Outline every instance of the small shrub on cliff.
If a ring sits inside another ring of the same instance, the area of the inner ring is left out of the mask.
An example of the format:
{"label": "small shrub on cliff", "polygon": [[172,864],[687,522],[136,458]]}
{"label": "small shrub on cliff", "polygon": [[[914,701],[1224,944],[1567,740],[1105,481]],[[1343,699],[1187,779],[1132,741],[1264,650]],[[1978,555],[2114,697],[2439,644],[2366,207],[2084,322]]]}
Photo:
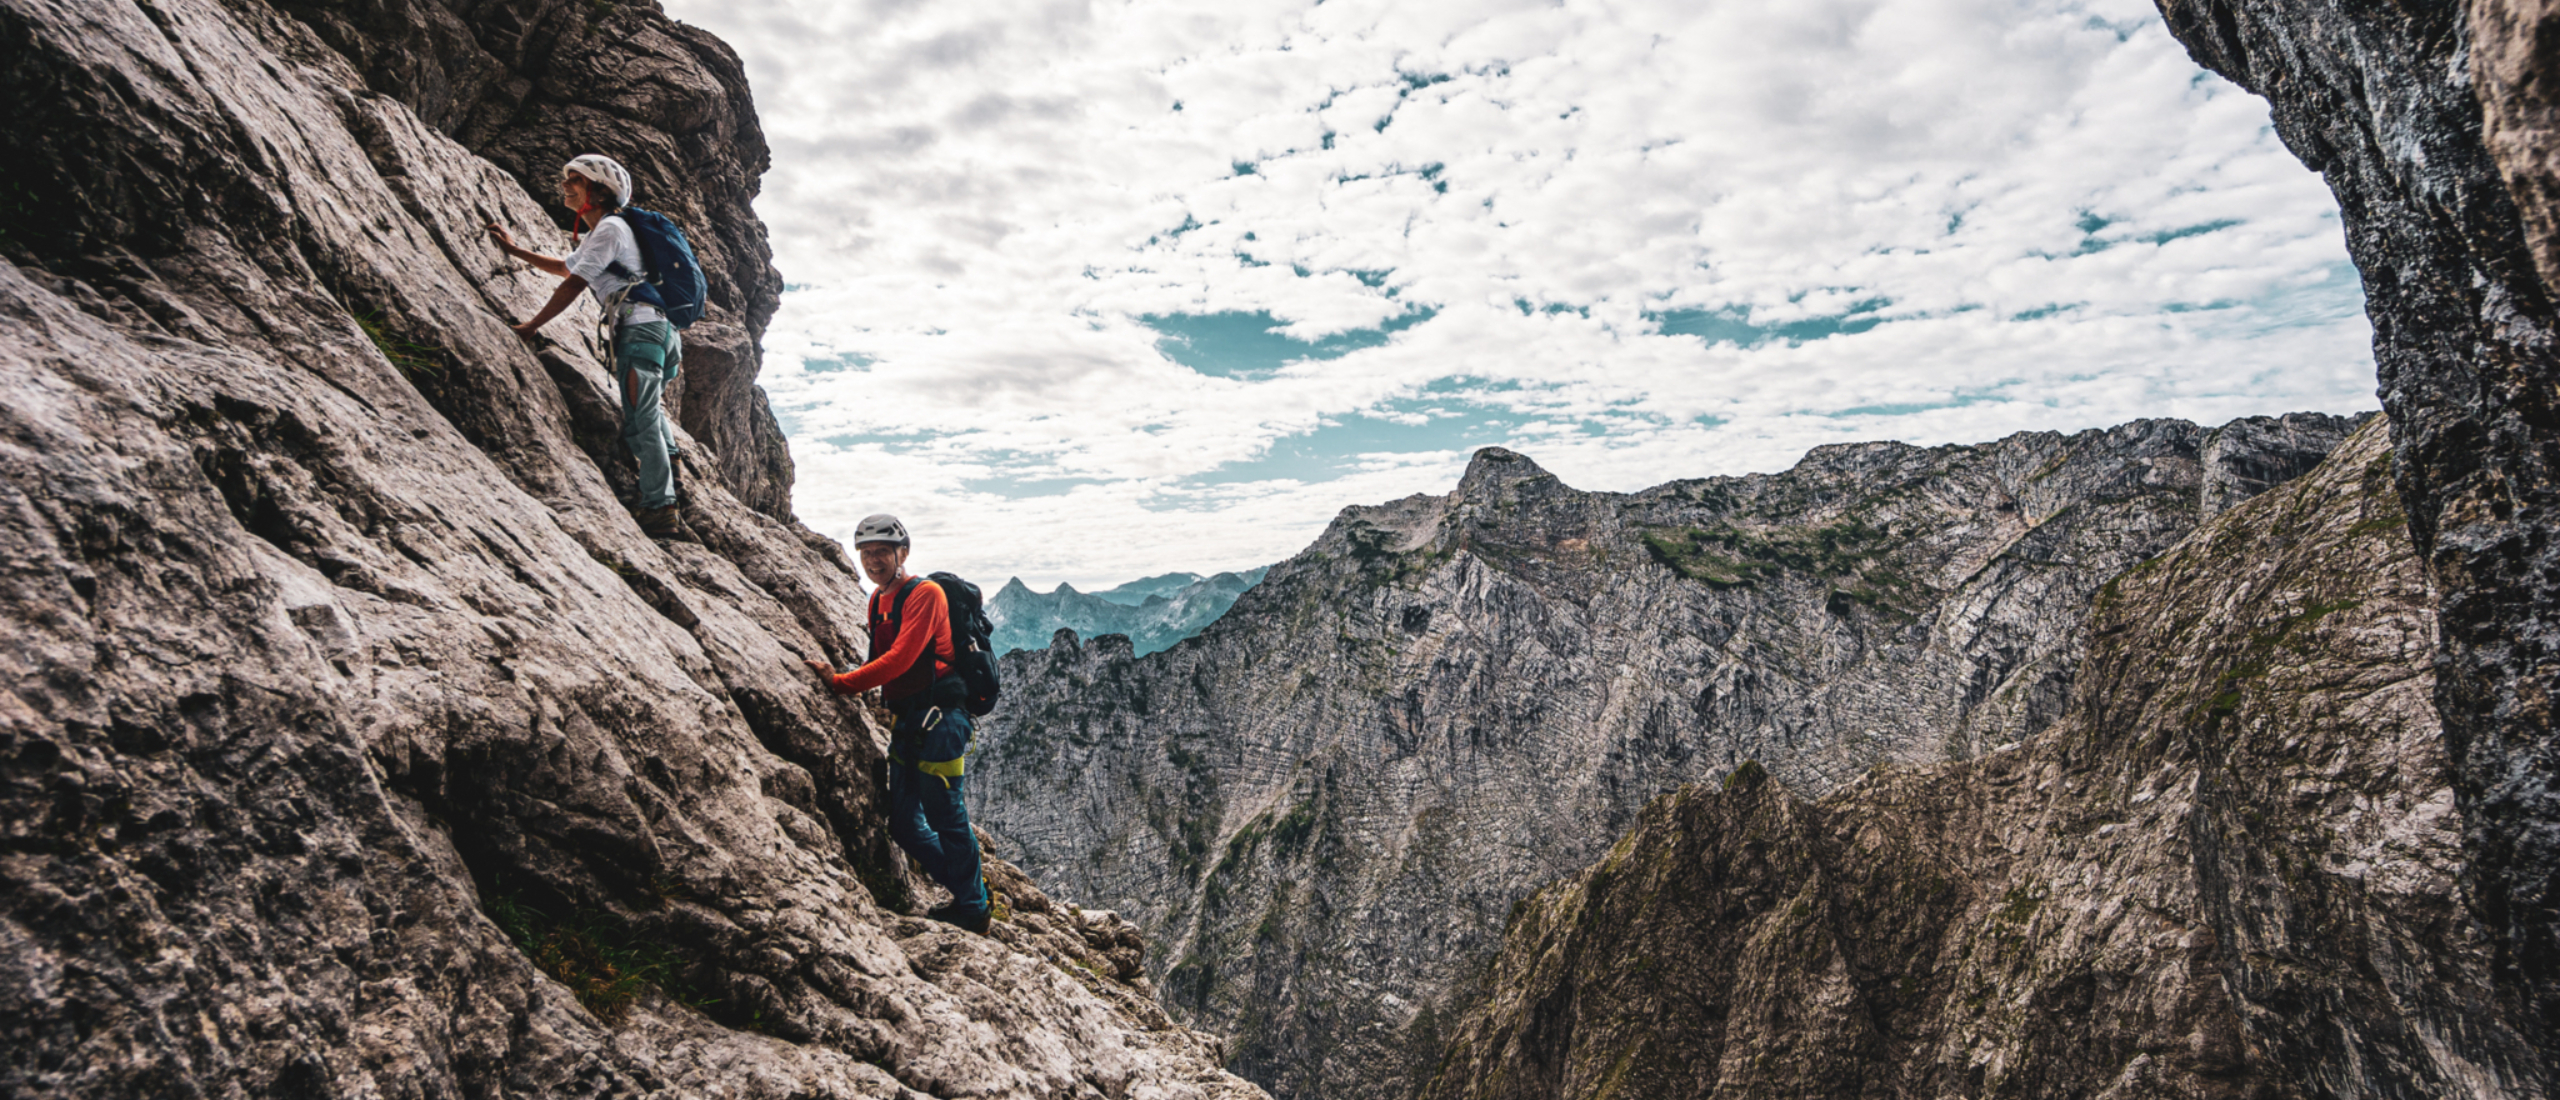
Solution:
{"label": "small shrub on cliff", "polygon": [[510,891],[491,891],[485,911],[537,968],[569,988],[592,1014],[609,1022],[620,1022],[646,986],[656,986],[676,1000],[701,1008],[716,1002],[701,998],[678,977],[680,961],[656,943],[634,942],[607,916],[574,909],[566,919],[556,918]]}
{"label": "small shrub on cliff", "polygon": [[371,313],[357,313],[350,315],[381,354],[406,376],[415,381],[422,375],[430,379],[440,377],[443,371],[439,361],[440,351],[434,347],[405,340],[391,333],[378,316]]}

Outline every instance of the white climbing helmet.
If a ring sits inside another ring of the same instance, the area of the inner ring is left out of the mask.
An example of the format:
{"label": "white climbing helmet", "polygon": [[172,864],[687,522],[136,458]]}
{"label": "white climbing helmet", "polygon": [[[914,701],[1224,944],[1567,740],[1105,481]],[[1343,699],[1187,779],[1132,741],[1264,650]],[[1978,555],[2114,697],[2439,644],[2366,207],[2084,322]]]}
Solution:
{"label": "white climbing helmet", "polygon": [[563,166],[563,179],[573,176],[582,177],[610,188],[616,198],[616,205],[625,205],[633,200],[631,175],[617,161],[604,155],[591,153],[576,157]]}
{"label": "white climbing helmet", "polygon": [[902,547],[912,545],[907,530],[895,516],[883,513],[867,516],[858,523],[853,540],[857,549],[868,543],[891,543]]}

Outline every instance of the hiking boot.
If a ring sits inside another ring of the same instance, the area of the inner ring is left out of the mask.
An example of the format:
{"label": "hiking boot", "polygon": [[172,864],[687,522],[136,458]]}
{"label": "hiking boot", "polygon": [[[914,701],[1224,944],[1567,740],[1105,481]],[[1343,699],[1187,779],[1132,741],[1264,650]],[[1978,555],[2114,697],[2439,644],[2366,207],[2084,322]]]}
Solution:
{"label": "hiking boot", "polygon": [[646,535],[654,540],[698,543],[699,539],[684,522],[676,506],[669,506],[661,508],[639,510],[634,515]]}
{"label": "hiking boot", "polygon": [[927,919],[952,925],[961,929],[982,935],[986,935],[991,924],[991,910],[966,911],[957,901],[929,909],[925,915]]}

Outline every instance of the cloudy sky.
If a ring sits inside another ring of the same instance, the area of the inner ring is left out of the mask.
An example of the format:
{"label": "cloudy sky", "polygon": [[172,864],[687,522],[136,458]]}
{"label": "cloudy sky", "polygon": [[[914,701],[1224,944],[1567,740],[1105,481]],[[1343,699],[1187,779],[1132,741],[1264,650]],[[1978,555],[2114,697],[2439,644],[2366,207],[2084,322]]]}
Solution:
{"label": "cloudy sky", "polygon": [[800,516],[840,538],[867,512],[898,512],[918,533],[917,563],[982,580],[1100,587],[1154,572],[1252,567],[1294,554],[1343,506],[1448,489],[1476,446],[1508,445],[1582,488],[1630,490],[1682,477],[1781,469],[1818,443],[1879,439],[1961,443],[2170,415],[2211,423],[2253,413],[2374,408],[2368,326],[2331,197],[2272,135],[2263,103],[2194,65],[2144,0],[665,0],[670,14],[722,34],[744,57],[774,157],[759,205],[789,288],[769,337],[763,379],[794,448]]}

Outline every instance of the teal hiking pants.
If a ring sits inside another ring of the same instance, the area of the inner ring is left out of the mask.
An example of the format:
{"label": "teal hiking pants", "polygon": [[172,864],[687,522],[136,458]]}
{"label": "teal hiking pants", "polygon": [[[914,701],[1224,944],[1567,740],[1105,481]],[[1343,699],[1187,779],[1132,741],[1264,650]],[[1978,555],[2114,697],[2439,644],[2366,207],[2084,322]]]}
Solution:
{"label": "teal hiking pants", "polygon": [[651,321],[620,326],[614,337],[615,370],[621,396],[621,439],[639,462],[638,507],[647,511],[676,504],[672,462],[675,446],[662,401],[664,387],[680,374],[681,338],[667,321]]}

